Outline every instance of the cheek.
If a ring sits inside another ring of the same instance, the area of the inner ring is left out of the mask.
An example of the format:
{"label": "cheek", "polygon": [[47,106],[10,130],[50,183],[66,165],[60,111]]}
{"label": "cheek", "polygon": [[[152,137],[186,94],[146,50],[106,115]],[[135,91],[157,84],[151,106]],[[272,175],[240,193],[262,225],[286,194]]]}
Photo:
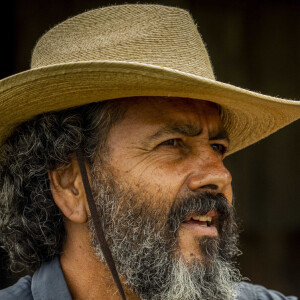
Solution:
{"label": "cheek", "polygon": [[150,172],[145,172],[142,178],[144,179],[138,181],[138,184],[135,185],[139,192],[146,192],[146,194],[151,195],[151,200],[154,206],[160,210],[164,209],[168,211],[173,203],[181,187],[180,178],[175,175],[174,173],[171,175],[163,169],[159,168],[155,168]]}
{"label": "cheek", "polygon": [[147,169],[143,174],[144,179],[150,184],[154,184],[155,186],[159,187],[162,192],[167,192],[174,199],[181,191],[183,186],[186,179],[187,174],[188,174],[180,164],[174,162],[174,163],[163,164]]}
{"label": "cheek", "polygon": [[143,155],[127,155],[125,154],[121,156],[114,156],[110,162],[110,167],[114,166],[112,171],[115,177],[122,181],[132,185],[138,188],[144,187],[143,188],[152,194],[159,193],[173,195],[175,197],[185,180],[184,170],[181,163],[173,160],[167,155],[162,156],[154,155],[149,156]]}

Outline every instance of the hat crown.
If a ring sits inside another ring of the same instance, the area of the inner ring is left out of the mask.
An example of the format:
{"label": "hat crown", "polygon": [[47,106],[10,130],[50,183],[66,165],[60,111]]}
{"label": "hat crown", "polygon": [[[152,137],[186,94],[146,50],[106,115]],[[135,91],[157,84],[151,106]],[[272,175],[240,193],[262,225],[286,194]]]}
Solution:
{"label": "hat crown", "polygon": [[213,71],[206,49],[193,20],[187,11],[177,8],[158,5],[133,5],[129,4],[102,8],[89,11],[71,18],[56,26],[40,38],[33,52],[31,68],[37,68],[52,65],[88,61],[117,61],[141,63],[165,67],[208,78],[214,79]]}

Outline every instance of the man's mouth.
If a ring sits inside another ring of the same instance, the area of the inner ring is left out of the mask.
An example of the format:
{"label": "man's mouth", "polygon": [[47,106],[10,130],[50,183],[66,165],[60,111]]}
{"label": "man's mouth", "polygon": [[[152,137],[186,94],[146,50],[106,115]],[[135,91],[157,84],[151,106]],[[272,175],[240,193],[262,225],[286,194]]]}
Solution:
{"label": "man's mouth", "polygon": [[218,235],[217,228],[217,222],[218,216],[215,210],[213,210],[204,215],[190,214],[182,223],[182,227],[189,230],[193,231],[193,233],[203,235],[217,236]]}
{"label": "man's mouth", "polygon": [[209,226],[208,227],[212,225],[212,217],[204,215],[205,216],[201,215],[200,216],[196,215],[197,216],[192,216],[190,217],[185,221],[182,223],[190,223],[198,224],[200,226],[205,227]]}

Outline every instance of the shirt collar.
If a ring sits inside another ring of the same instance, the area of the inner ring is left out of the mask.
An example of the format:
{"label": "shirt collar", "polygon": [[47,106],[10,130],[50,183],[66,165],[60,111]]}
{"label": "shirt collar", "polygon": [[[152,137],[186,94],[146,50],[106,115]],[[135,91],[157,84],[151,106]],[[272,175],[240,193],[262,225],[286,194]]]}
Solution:
{"label": "shirt collar", "polygon": [[71,296],[66,283],[60,264],[59,257],[55,257],[52,261],[44,263],[41,266],[34,274],[32,278],[32,283],[31,287],[34,300],[52,300],[57,299],[72,300]]}

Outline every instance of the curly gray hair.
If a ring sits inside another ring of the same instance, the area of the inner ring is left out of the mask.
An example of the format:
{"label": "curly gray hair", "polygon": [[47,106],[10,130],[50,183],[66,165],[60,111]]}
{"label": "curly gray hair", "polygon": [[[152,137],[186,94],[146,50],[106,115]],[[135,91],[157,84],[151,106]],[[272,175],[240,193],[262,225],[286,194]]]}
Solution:
{"label": "curly gray hair", "polygon": [[88,163],[92,165],[96,155],[105,152],[106,138],[111,127],[120,119],[125,112],[125,106],[121,105],[121,101],[104,101],[56,112],[42,114],[20,125],[6,141],[0,149],[0,242],[2,246],[8,253],[10,260],[10,270],[15,271],[26,270],[30,272],[34,271],[45,261],[49,261],[55,256],[61,253],[63,244],[66,234],[64,227],[63,214],[55,204],[53,200],[49,184],[48,171],[69,163],[72,155],[81,148]]}

